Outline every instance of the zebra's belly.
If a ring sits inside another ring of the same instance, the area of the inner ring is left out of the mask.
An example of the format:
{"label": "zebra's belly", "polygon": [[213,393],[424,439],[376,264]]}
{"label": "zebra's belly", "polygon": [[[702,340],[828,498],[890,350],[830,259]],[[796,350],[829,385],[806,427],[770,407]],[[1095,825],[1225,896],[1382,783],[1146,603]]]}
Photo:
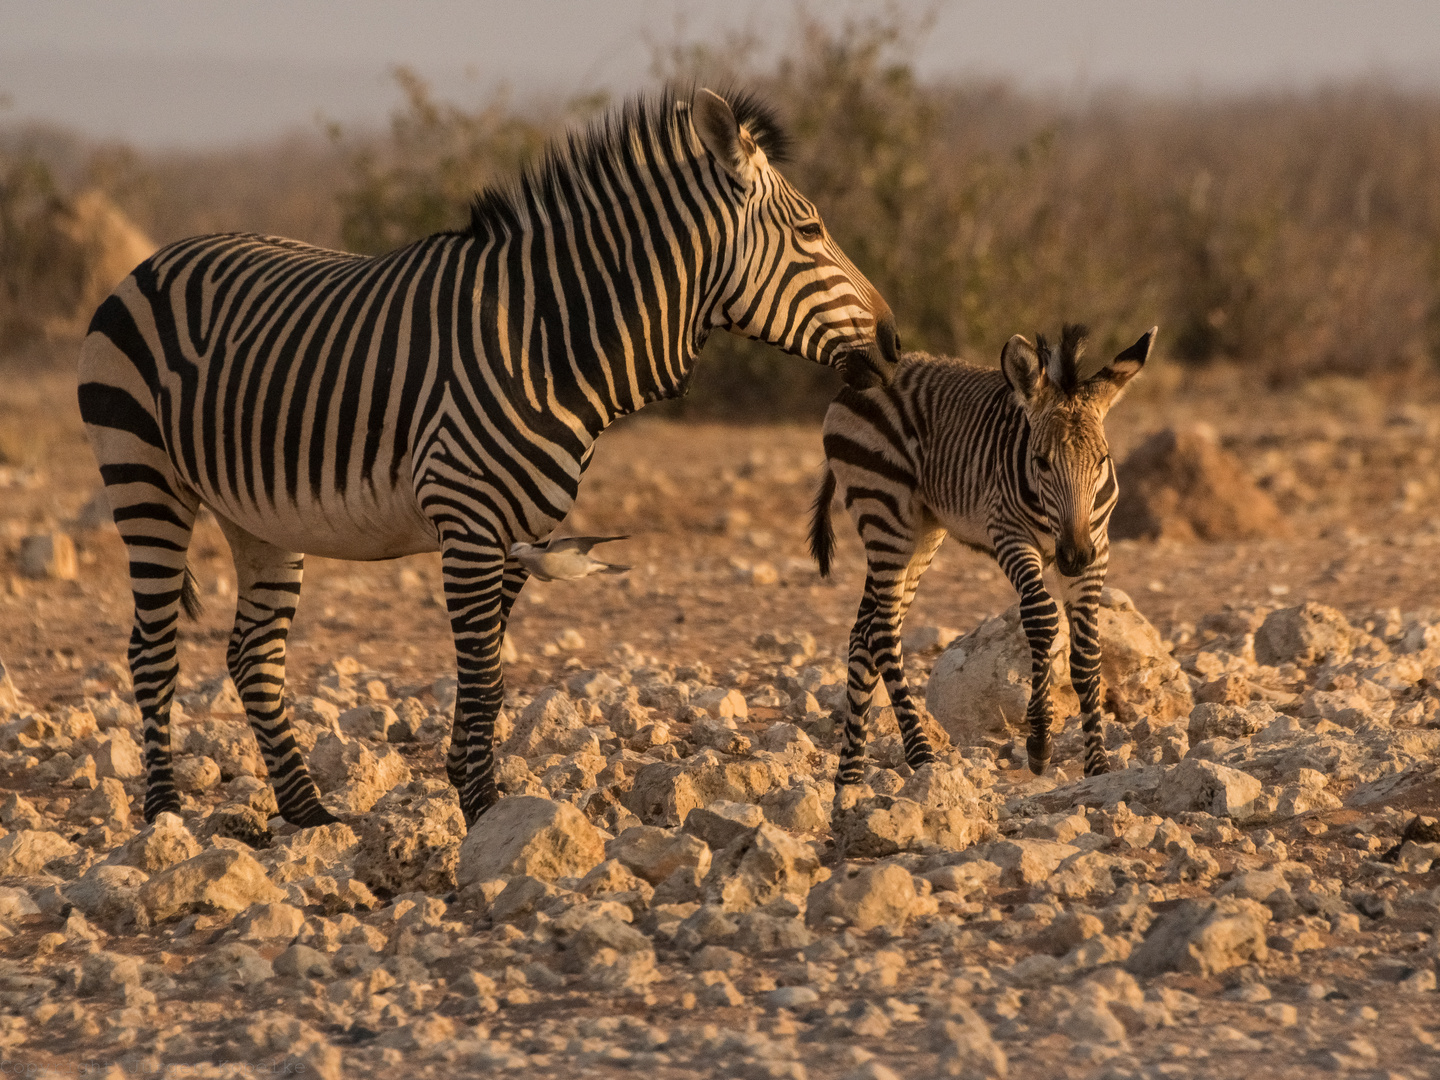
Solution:
{"label": "zebra's belly", "polygon": [[978,517],[935,514],[937,518],[944,527],[951,538],[972,548],[993,554],[993,547],[986,520]]}
{"label": "zebra's belly", "polygon": [[371,490],[367,487],[362,493],[348,492],[344,498],[334,494],[322,502],[305,498],[294,504],[284,499],[277,505],[250,506],[230,505],[224,500],[203,499],[212,511],[256,536],[283,549],[322,557],[358,561],[373,561],[438,550],[440,546],[434,527],[419,511],[413,492],[407,489]]}

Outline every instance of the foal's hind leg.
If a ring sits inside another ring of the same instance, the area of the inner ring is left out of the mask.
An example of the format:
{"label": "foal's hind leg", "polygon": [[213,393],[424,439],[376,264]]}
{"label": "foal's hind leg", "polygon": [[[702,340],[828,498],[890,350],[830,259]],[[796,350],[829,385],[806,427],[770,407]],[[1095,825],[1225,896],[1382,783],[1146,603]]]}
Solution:
{"label": "foal's hind leg", "polygon": [[298,603],[303,573],[303,555],[277,548],[224,519],[217,519],[230,545],[237,575],[236,614],[227,652],[228,667],[256,737],[270,777],[281,816],[289,823],[307,828],[337,821],[321,804],[319,793],[306,767],[284,707],[285,667],[288,635]]}
{"label": "foal's hind leg", "polygon": [[918,710],[905,674],[901,633],[904,616],[914,598],[920,577],[928,567],[945,535],[944,530],[932,529],[920,536],[907,560],[897,567],[892,539],[876,551],[867,542],[867,558],[871,564],[867,590],[875,599],[875,610],[868,624],[868,652],[875,669],[885,683],[902,737],[907,763],[913,769],[937,760],[920,722]]}

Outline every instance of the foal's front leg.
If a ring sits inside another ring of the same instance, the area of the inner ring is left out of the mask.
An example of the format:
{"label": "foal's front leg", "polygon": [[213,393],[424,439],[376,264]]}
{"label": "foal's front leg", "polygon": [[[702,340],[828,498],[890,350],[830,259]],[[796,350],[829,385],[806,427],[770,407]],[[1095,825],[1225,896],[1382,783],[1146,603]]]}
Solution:
{"label": "foal's front leg", "polygon": [[1084,772],[1087,777],[1111,771],[1100,730],[1102,711],[1100,664],[1101,652],[1098,634],[1098,603],[1108,564],[1108,552],[1101,549],[1090,566],[1078,578],[1064,579],[1064,597],[1071,638],[1070,665],[1072,684],[1079,698],[1085,744],[1084,753]]}
{"label": "foal's front leg", "polygon": [[1043,561],[1040,553],[1031,543],[998,537],[995,542],[997,561],[1019,595],[1021,619],[1032,654],[1032,688],[1026,714],[1030,732],[1026,743],[1029,768],[1036,775],[1042,774],[1050,761],[1053,710],[1050,698],[1050,652],[1059,627],[1059,609],[1045,587],[1043,579]]}

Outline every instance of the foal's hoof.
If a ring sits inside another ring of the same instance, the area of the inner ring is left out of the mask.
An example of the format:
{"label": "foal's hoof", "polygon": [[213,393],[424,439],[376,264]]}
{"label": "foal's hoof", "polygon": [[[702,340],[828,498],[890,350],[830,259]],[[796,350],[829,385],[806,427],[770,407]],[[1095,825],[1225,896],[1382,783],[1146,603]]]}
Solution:
{"label": "foal's hoof", "polygon": [[1107,754],[1101,747],[1096,753],[1087,755],[1084,767],[1084,775],[1088,777],[1109,773],[1111,769]]}

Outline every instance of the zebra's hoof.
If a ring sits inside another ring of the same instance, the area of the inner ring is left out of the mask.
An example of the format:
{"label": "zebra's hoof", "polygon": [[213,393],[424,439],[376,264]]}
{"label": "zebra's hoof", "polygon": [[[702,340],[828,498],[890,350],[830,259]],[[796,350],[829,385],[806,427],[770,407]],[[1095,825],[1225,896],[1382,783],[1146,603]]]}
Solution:
{"label": "zebra's hoof", "polygon": [[318,802],[314,802],[307,806],[290,810],[282,810],[281,815],[285,821],[299,828],[310,828],[339,823],[340,819],[333,815]]}
{"label": "zebra's hoof", "polygon": [[461,807],[467,830],[475,824],[483,814],[499,800],[499,793],[493,783],[486,785],[477,792],[471,793],[462,793],[461,802]]}
{"label": "zebra's hoof", "polygon": [[938,757],[931,751],[927,750],[907,758],[907,764],[913,770],[917,770],[922,767],[928,765],[935,765],[938,761]]}
{"label": "zebra's hoof", "polygon": [[1036,775],[1042,775],[1048,766],[1051,755],[1051,746],[1049,737],[1038,738],[1031,736],[1026,740],[1028,765],[1032,773]]}
{"label": "zebra's hoof", "polygon": [[1102,753],[1096,758],[1091,759],[1086,762],[1084,770],[1085,777],[1101,775],[1111,772],[1111,768],[1108,760],[1108,756]]}
{"label": "zebra's hoof", "polygon": [[147,823],[153,823],[159,814],[168,812],[178,816],[182,813],[180,800],[177,794],[170,792],[151,797],[147,797],[144,808],[144,818]]}

